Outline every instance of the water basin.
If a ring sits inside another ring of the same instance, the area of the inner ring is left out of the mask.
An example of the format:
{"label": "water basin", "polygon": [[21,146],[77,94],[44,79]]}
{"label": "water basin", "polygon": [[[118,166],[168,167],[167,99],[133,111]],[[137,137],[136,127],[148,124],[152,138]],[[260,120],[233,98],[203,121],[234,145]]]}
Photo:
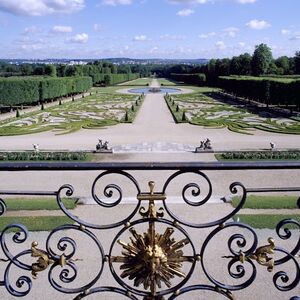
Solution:
{"label": "water basin", "polygon": [[167,94],[177,93],[181,92],[181,90],[176,88],[168,88],[164,87],[154,88],[148,87],[150,88],[137,88],[128,90],[129,93],[140,94],[144,93],[145,94],[158,94],[156,93],[164,94],[169,93]]}

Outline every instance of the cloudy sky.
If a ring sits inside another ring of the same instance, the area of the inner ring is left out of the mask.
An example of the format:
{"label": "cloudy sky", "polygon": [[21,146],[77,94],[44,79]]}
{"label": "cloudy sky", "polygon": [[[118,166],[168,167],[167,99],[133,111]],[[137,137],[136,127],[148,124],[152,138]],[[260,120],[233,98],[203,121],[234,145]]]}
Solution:
{"label": "cloudy sky", "polygon": [[229,57],[246,52],[252,53],[255,46],[260,43],[267,43],[272,49],[275,57],[283,55],[293,56],[296,50],[300,50],[300,0],[294,0],[21,0],[0,0],[0,58],[98,58],[119,57],[142,58],[196,58]]}

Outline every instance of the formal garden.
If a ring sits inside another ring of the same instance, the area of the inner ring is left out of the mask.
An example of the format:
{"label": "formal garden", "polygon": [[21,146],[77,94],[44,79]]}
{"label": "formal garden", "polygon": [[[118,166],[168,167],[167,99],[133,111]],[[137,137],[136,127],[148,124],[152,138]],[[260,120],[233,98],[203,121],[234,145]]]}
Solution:
{"label": "formal garden", "polygon": [[179,95],[165,96],[168,105],[177,123],[185,122],[214,129],[227,128],[231,131],[238,133],[252,135],[256,129],[275,133],[294,134],[300,134],[300,127],[299,118],[285,116],[281,116],[277,113],[273,112],[265,107],[261,108],[253,105],[242,104],[236,101],[233,97],[228,98],[220,94],[217,89],[199,88],[197,93]]}
{"label": "formal garden", "polygon": [[45,109],[42,104],[41,110],[35,112],[22,114],[19,110],[20,115],[14,118],[0,122],[0,135],[3,136],[29,134],[52,130],[57,134],[64,134],[73,132],[82,129],[93,129],[116,124],[123,122],[132,122],[139,108],[142,103],[143,97],[135,95],[107,93],[98,93],[99,88],[95,88],[90,96],[82,97],[78,99],[64,103],[60,100],[58,105]]}

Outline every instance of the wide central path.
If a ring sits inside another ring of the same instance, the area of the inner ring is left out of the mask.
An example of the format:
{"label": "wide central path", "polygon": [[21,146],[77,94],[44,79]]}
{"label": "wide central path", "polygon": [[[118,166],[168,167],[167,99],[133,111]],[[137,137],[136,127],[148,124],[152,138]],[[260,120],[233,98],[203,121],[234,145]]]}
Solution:
{"label": "wide central path", "polygon": [[[168,129],[174,128],[175,123],[171,114],[165,102],[163,94],[157,93],[147,94],[145,98],[144,102],[133,124],[134,126],[143,127],[147,132],[150,128],[152,132],[154,128],[160,128],[163,132],[168,126]],[[160,87],[159,82],[155,79],[151,82],[151,87]]]}

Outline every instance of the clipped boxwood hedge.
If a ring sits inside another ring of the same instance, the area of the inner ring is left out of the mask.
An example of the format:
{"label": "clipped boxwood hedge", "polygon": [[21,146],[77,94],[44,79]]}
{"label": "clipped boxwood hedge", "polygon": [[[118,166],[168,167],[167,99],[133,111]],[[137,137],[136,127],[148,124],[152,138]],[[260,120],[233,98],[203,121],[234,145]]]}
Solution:
{"label": "clipped boxwood hedge", "polygon": [[83,161],[87,160],[88,156],[87,153],[83,152],[45,152],[23,151],[21,152],[0,152],[0,161]]}
{"label": "clipped boxwood hedge", "polygon": [[263,103],[273,105],[283,104],[286,105],[296,105],[299,111],[300,105],[300,80],[287,80],[272,78],[248,77],[226,76],[221,76],[218,81],[219,87],[226,91],[234,95],[250,99]]}
{"label": "clipped boxwood hedge", "polygon": [[235,152],[230,152],[219,154],[216,155],[217,159],[220,160],[300,160],[300,151],[252,151],[246,152],[239,151]]}
{"label": "clipped boxwood hedge", "polygon": [[23,104],[33,104],[40,101],[43,102],[43,101],[65,96],[84,92],[88,90],[92,87],[92,77],[85,76],[81,77],[32,77],[20,77],[0,78],[0,104],[11,106]]}

